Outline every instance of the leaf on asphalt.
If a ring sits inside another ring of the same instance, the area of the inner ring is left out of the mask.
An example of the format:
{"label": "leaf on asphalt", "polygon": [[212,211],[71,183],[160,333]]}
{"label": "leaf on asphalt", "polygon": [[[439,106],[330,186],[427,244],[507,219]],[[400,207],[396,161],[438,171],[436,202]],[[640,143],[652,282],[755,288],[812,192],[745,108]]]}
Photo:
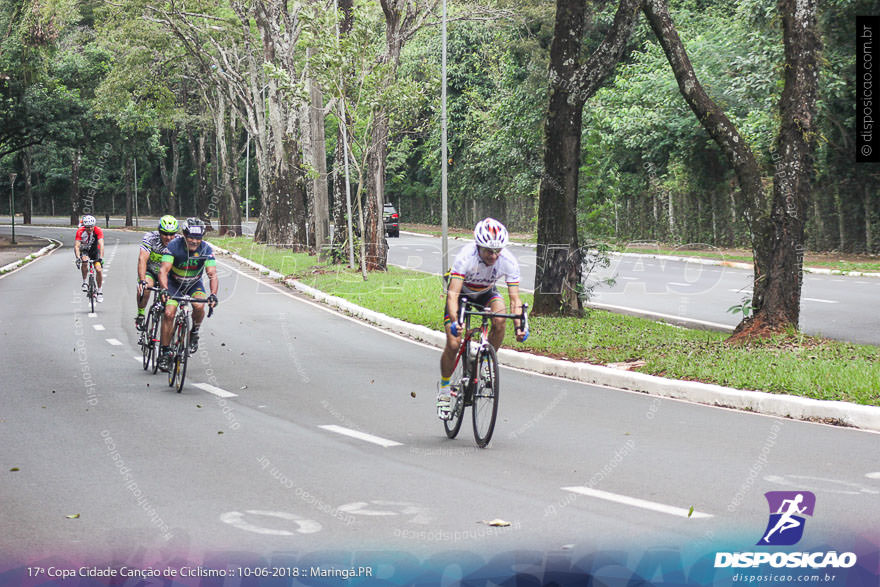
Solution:
{"label": "leaf on asphalt", "polygon": [[224,434],[224,432],[222,431],[218,431],[217,434],[220,435]]}
{"label": "leaf on asphalt", "polygon": [[12,467],[10,470],[10,472],[16,472],[20,471],[19,467]]}
{"label": "leaf on asphalt", "polygon": [[415,398],[416,397],[416,393],[415,391],[411,391],[411,397]]}
{"label": "leaf on asphalt", "polygon": [[80,514],[76,513],[78,514],[73,514],[65,516],[66,518],[71,519],[76,519],[80,517]]}
{"label": "leaf on asphalt", "polygon": [[203,407],[199,404],[196,404],[197,409],[198,408],[202,408]]}
{"label": "leaf on asphalt", "polygon": [[506,527],[511,525],[511,523],[500,519],[496,519],[488,521],[481,522],[490,526],[497,527]]}
{"label": "leaf on asphalt", "polygon": [[690,518],[694,512],[694,508],[695,507],[691,506],[688,513],[688,517]]}

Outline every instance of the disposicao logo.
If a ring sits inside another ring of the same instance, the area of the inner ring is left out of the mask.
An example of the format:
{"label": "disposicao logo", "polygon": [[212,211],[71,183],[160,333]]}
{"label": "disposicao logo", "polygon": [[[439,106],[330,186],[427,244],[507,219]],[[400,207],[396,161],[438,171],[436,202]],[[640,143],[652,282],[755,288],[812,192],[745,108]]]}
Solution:
{"label": "disposicao logo", "polygon": [[[802,538],[805,526],[806,516],[813,517],[816,500],[815,495],[808,491],[775,491],[765,493],[770,511],[768,523],[757,546],[790,546],[799,542]],[[756,568],[766,564],[774,568],[850,568],[856,564],[857,558],[853,552],[827,552],[717,552],[715,559],[715,568],[731,567],[736,568]]]}
{"label": "disposicao logo", "polygon": [[816,499],[814,493],[807,491],[774,491],[765,493],[770,509],[770,514],[768,524],[763,536],[757,545],[790,546],[800,541],[803,535],[805,523],[804,515],[812,517],[814,511]]}

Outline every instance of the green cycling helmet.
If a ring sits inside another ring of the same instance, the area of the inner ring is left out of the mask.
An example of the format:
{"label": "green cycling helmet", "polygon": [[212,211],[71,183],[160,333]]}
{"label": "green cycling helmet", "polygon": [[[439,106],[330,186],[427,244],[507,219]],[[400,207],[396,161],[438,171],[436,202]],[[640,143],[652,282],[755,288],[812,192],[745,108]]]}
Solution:
{"label": "green cycling helmet", "polygon": [[166,215],[159,219],[158,229],[161,233],[172,234],[176,233],[179,227],[177,219],[171,215]]}

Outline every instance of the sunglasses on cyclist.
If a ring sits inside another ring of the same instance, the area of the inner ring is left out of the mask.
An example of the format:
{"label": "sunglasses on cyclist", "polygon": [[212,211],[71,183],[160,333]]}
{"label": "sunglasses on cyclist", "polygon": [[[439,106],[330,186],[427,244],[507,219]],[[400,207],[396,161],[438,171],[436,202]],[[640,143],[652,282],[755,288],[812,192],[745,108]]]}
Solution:
{"label": "sunglasses on cyclist", "polygon": [[490,254],[499,255],[500,255],[503,249],[500,248],[496,249],[491,248],[487,247],[481,247],[483,251],[485,251]]}

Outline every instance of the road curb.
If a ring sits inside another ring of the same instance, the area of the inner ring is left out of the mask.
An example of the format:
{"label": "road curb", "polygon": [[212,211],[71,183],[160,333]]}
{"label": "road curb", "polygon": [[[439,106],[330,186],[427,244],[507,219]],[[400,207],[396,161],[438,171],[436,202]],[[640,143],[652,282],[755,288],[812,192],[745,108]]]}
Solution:
{"label": "road curb", "polygon": [[32,238],[40,238],[49,241],[50,244],[35,252],[27,255],[21,259],[1,267],[0,268],[0,276],[15,270],[24,265],[34,260],[47,254],[54,249],[61,246],[61,243],[48,238],[46,237],[36,236]]}
{"label": "road curb", "polygon": [[[498,355],[503,365],[587,383],[714,406],[750,411],[767,415],[846,426],[880,433],[880,407],[859,405],[845,402],[820,400],[763,392],[742,390],[698,382],[677,380],[590,364],[560,360],[510,349],[502,349]],[[286,279],[280,274],[243,257],[212,245],[217,250],[271,278],[276,279],[322,303],[386,329],[438,347],[445,345],[445,334],[420,325],[415,325],[357,305],[347,300],[327,294],[293,279]]]}
{"label": "road curb", "polygon": [[[712,265],[749,270],[754,270],[754,265],[750,263],[738,261],[727,261],[723,260],[694,257],[641,253],[612,252],[611,255],[634,257],[648,258],[667,261],[677,261],[695,264],[708,265]],[[854,277],[880,277],[880,273],[872,272],[846,271],[814,267],[802,267],[804,273],[847,276]]]}

